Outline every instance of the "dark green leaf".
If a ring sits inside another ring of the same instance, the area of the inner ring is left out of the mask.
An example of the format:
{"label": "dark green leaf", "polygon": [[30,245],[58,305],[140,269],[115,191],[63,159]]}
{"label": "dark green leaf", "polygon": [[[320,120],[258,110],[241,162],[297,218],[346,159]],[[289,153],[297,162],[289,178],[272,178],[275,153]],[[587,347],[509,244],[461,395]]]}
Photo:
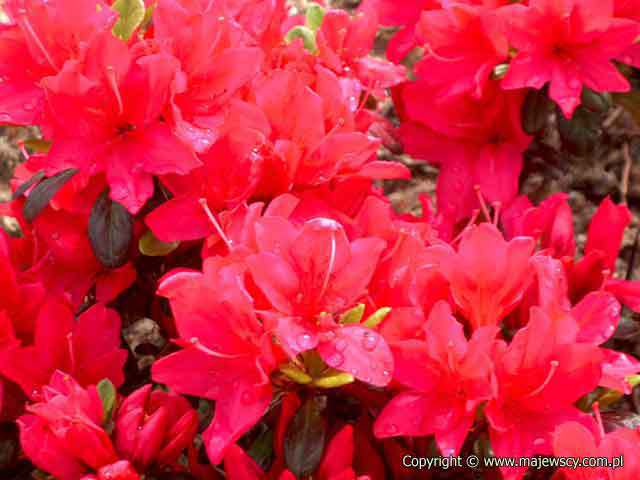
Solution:
{"label": "dark green leaf", "polygon": [[559,110],[557,115],[558,131],[562,140],[563,145],[570,153],[581,156],[589,153],[594,150],[601,134],[599,127],[600,121],[599,116],[594,114],[583,108],[579,107],[574,113],[571,119],[567,119]]}
{"label": "dark green leaf", "polygon": [[45,179],[32,190],[24,205],[23,213],[27,221],[31,222],[49,203],[56,193],[77,173],[78,169],[67,169],[50,178]]}
{"label": "dark green leaf", "polygon": [[15,200],[24,194],[30,188],[41,181],[45,178],[45,174],[44,170],[40,170],[33,175],[30,179],[20,185],[12,195],[12,200]]}
{"label": "dark green leaf", "polygon": [[150,229],[141,236],[139,242],[138,241],[139,251],[146,256],[165,256],[174,251],[181,243],[177,241],[171,242],[163,242],[156,237]]}
{"label": "dark green leaf", "polygon": [[545,90],[538,90],[530,89],[522,106],[521,115],[522,129],[528,134],[533,135],[539,132],[545,127],[548,117],[552,111],[553,104],[547,97]]}
{"label": "dark green leaf", "polygon": [[128,251],[133,237],[133,221],[129,212],[120,204],[110,199],[106,190],[98,198],[93,206],[89,220],[89,237],[92,248],[99,261],[108,268],[118,268],[126,263]]}
{"label": "dark green leaf", "polygon": [[602,113],[606,112],[610,108],[611,104],[611,96],[607,93],[599,94],[588,88],[584,87],[582,92],[581,101],[582,105],[589,110],[593,112]]}
{"label": "dark green leaf", "polygon": [[316,470],[324,452],[327,424],[323,415],[326,407],[326,396],[310,397],[297,412],[287,430],[284,445],[285,460],[289,470],[298,477],[310,474]]}
{"label": "dark green leaf", "polygon": [[117,396],[117,392],[115,387],[111,381],[107,379],[102,379],[97,385],[98,393],[102,402],[103,410],[103,423],[106,424],[110,422],[115,405]]}

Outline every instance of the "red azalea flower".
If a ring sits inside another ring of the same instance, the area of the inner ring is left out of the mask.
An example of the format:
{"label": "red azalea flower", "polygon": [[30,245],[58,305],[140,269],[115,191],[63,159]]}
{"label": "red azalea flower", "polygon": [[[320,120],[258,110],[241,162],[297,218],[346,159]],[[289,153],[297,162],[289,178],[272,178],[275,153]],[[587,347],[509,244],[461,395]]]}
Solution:
{"label": "red azalea flower", "polygon": [[247,257],[246,261],[254,282],[268,300],[273,310],[262,314],[266,322],[271,323],[285,350],[292,356],[315,348],[329,366],[348,373],[365,382],[382,386],[390,382],[392,359],[388,346],[377,332],[360,324],[342,325],[336,322],[334,315],[347,310],[365,295],[379,256],[385,245],[383,240],[375,238],[362,238],[349,242],[342,226],[334,220],[323,218],[308,220],[300,228],[289,222],[274,217],[257,222],[256,237],[259,253]]}
{"label": "red azalea flower", "polygon": [[26,454],[35,465],[63,480],[79,480],[88,469],[97,470],[118,461],[117,456],[107,433],[102,427],[103,417],[103,406],[95,385],[84,389],[67,374],[56,371],[51,378],[50,384],[42,389],[42,401],[28,406],[28,414],[19,418],[21,444]]}
{"label": "red azalea flower", "polygon": [[442,301],[435,305],[424,328],[425,340],[407,340],[395,343],[393,347],[395,366],[394,379],[410,389],[395,396],[380,414],[374,427],[374,434],[379,438],[404,435],[409,436],[423,436],[433,434],[443,456],[457,455],[474,421],[478,404],[493,397],[491,350],[498,329],[494,327],[478,328],[468,342],[464,335],[463,326],[452,316],[450,306]]}
{"label": "red azalea flower", "polygon": [[514,309],[521,300],[531,280],[531,266],[530,261],[535,245],[533,239],[528,237],[517,237],[507,242],[495,226],[487,222],[469,228],[463,232],[457,252],[451,252],[449,257],[441,260],[440,268],[450,284],[451,292],[457,306],[473,328],[498,325],[503,318]]}
{"label": "red azalea flower", "polygon": [[589,457],[595,458],[607,457],[611,462],[618,461],[621,455],[625,465],[620,465],[616,468],[562,468],[554,475],[553,480],[634,480],[640,475],[640,434],[635,430],[622,428],[606,434],[601,429],[598,435],[594,435],[593,431],[576,422],[562,423],[553,433],[553,454],[559,457],[582,459]]}
{"label": "red azalea flower", "polygon": [[255,316],[252,303],[242,283],[242,270],[236,266],[218,266],[214,258],[204,262],[204,272],[190,271],[178,271],[170,273],[160,282],[158,294],[169,298],[183,349],[157,361],[152,368],[154,381],[166,384],[179,393],[193,395],[217,401],[214,419],[203,436],[210,460],[217,464],[222,460],[225,450],[256,423],[265,412],[271,400],[272,390],[269,375],[277,365],[271,349],[271,339]]}
{"label": "red azalea flower", "polygon": [[66,304],[54,298],[49,298],[40,309],[31,336],[28,340],[12,337],[13,348],[6,349],[0,356],[0,372],[19,385],[32,400],[40,400],[43,394],[42,387],[47,384],[53,373],[58,370],[66,371],[75,378],[80,385],[93,385],[106,378],[118,387],[124,380],[123,368],[127,353],[120,348],[120,319],[118,314],[101,304],[94,305],[75,319],[71,308]]}
{"label": "red azalea flower", "polygon": [[[600,379],[602,356],[595,345],[573,343],[567,330],[573,319],[560,323],[552,321],[539,307],[533,307],[528,325],[518,331],[509,345],[499,342],[494,355],[494,362],[497,380],[497,397],[488,402],[485,411],[490,427],[491,446],[496,456],[507,457],[531,456],[537,454],[548,455],[552,453],[552,433],[559,424],[568,421],[576,421],[591,426],[593,420],[574,406],[576,401],[596,387]],[[522,477],[524,469],[506,468],[502,470],[505,479],[514,480]]]}
{"label": "red azalea flower", "polygon": [[154,12],[154,37],[158,44],[180,62],[179,72],[172,86],[171,111],[176,134],[200,153],[207,151],[220,136],[225,127],[225,107],[237,91],[256,76],[265,56],[260,48],[253,45],[252,38],[244,38],[236,23],[230,18],[226,17],[222,2],[190,2],[182,0],[174,2],[160,2]]}
{"label": "red azalea flower", "polygon": [[[109,32],[94,41],[90,47],[90,61],[82,74],[96,80],[90,87],[79,92],[73,81],[64,76],[49,84],[48,113],[52,128],[48,132],[54,140],[49,156],[48,172],[53,173],[71,167],[78,168],[85,174],[94,175],[105,172],[111,198],[125,206],[132,213],[137,213],[154,192],[153,176],[172,173],[185,174],[199,166],[200,162],[191,149],[175,136],[161,116],[169,98],[169,88],[177,73],[178,63],[174,57],[164,53],[140,56]],[[76,154],[83,151],[81,158]]]}
{"label": "red azalea flower", "polygon": [[486,7],[461,4],[450,5],[441,9],[423,12],[416,28],[416,34],[421,44],[425,45],[426,51],[423,58],[417,62],[415,68],[416,76],[427,85],[435,87],[439,97],[468,93],[477,98],[481,98],[495,67],[507,60],[509,47],[505,34],[500,28],[494,10]]}
{"label": "red azalea flower", "polygon": [[573,0],[560,2],[556,0],[531,0],[528,6],[516,5],[507,7],[501,12],[508,23],[508,39],[518,52],[510,64],[508,73],[502,82],[503,88],[510,89],[529,87],[540,89],[549,81],[550,86],[549,95],[560,107],[566,117],[571,117],[575,108],[579,105],[583,84],[596,92],[621,92],[629,90],[629,83],[611,62],[629,48],[640,34],[640,24],[626,19],[614,18],[613,0]]}
{"label": "red azalea flower", "polygon": [[401,86],[396,91],[394,97],[402,121],[399,132],[407,153],[440,166],[440,171],[437,186],[438,212],[439,222],[443,224],[440,228],[446,238],[452,237],[454,227],[459,221],[471,216],[474,209],[479,208],[477,188],[488,201],[509,204],[518,193],[518,181],[523,162],[522,155],[532,140],[521,130],[520,113],[523,100],[522,92],[507,94],[490,83],[481,99],[475,99],[468,95],[460,95],[438,98],[435,89],[418,80]]}
{"label": "red azalea flower", "polygon": [[2,4],[12,23],[0,27],[0,118],[3,122],[24,125],[33,125],[41,120],[46,94],[40,82],[46,77],[57,75],[84,59],[86,44],[99,34],[110,30],[118,15],[103,0],[8,0]]}
{"label": "red azalea flower", "polygon": [[115,444],[117,452],[142,471],[146,471],[153,463],[160,465],[173,465],[184,450],[190,446],[197,432],[198,422],[197,412],[191,408],[186,399],[175,394],[157,390],[152,391],[152,385],[145,385],[128,396],[120,405],[115,420]]}

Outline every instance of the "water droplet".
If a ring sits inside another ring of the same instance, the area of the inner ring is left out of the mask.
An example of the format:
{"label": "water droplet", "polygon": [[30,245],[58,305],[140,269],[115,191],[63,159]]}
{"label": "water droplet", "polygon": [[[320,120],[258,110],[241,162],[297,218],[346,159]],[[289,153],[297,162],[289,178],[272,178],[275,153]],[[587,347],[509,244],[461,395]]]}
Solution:
{"label": "water droplet", "polygon": [[330,366],[336,368],[340,367],[344,362],[344,356],[338,352],[336,352],[330,356],[326,359],[326,363]]}
{"label": "water droplet", "polygon": [[390,372],[386,370],[385,370],[382,372],[383,376],[387,377],[390,376]]}
{"label": "water droplet", "polygon": [[343,352],[347,347],[347,342],[343,339],[338,339],[334,344],[335,349],[340,352]]}
{"label": "water droplet", "polygon": [[297,343],[301,350],[305,351],[310,349],[313,348],[312,336],[307,333],[306,333],[299,335],[297,338]]}
{"label": "water droplet", "polygon": [[190,340],[191,343],[194,344],[200,343],[199,342],[199,341],[198,337],[191,337]]}
{"label": "water droplet", "polygon": [[342,228],[340,224],[334,220],[329,218],[319,217],[308,221],[308,223],[314,230],[319,231],[327,229],[327,230],[336,231],[340,230]]}
{"label": "water droplet", "polygon": [[536,438],[533,443],[534,445],[538,446],[544,444],[544,439],[542,438]]}
{"label": "water droplet", "polygon": [[142,425],[139,425],[137,428],[138,431],[142,431],[143,427]]}
{"label": "water droplet", "polygon": [[389,424],[386,429],[388,434],[393,435],[397,433],[398,433],[398,427],[394,424]]}
{"label": "water droplet", "polygon": [[571,79],[569,82],[569,87],[573,89],[576,89],[580,87],[581,86],[581,82],[577,79]]}
{"label": "water droplet", "polygon": [[358,369],[356,368],[352,368],[350,371],[350,372],[355,378],[358,374]]}
{"label": "water droplet", "polygon": [[252,392],[248,391],[246,391],[242,393],[241,397],[241,401],[246,404],[247,404],[251,403],[253,399],[253,395]]}
{"label": "water droplet", "polygon": [[372,332],[365,332],[362,341],[363,348],[368,351],[373,351],[376,347],[378,343],[378,336]]}
{"label": "water droplet", "polygon": [[52,232],[52,238],[55,242],[56,241],[60,239],[60,234],[58,232],[54,232],[53,234]]}

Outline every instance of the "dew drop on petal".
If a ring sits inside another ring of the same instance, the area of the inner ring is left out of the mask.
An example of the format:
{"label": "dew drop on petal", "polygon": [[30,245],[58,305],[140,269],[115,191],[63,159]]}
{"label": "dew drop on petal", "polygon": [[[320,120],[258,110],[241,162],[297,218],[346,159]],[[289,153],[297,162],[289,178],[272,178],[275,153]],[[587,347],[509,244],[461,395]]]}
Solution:
{"label": "dew drop on petal", "polygon": [[368,351],[373,351],[376,347],[378,343],[378,339],[377,335],[371,332],[365,332],[362,341],[363,348]]}
{"label": "dew drop on petal", "polygon": [[338,339],[334,344],[335,349],[340,352],[343,352],[347,347],[347,342],[343,339]]}
{"label": "dew drop on petal", "polygon": [[394,424],[389,424],[386,429],[387,433],[388,434],[393,435],[397,433],[398,433],[398,427]]}
{"label": "dew drop on petal", "polygon": [[300,334],[297,338],[297,343],[301,350],[305,351],[311,349],[313,345],[312,342],[312,338],[310,334],[306,333],[302,334]]}
{"label": "dew drop on petal", "polygon": [[330,366],[336,368],[340,367],[344,362],[344,357],[341,353],[337,352],[336,352],[330,356],[326,359],[326,363]]}

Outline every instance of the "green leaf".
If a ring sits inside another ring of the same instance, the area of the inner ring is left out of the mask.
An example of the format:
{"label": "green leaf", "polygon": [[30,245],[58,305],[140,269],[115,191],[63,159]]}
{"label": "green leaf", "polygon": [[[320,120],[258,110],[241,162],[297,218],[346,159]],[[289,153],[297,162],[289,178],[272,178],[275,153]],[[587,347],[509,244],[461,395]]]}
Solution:
{"label": "green leaf", "polygon": [[146,11],[145,5],[143,0],[116,0],[111,7],[121,15],[114,26],[112,31],[115,36],[125,41],[129,40],[135,31],[142,23],[145,17]]}
{"label": "green leaf", "polygon": [[172,252],[181,244],[177,241],[167,243],[157,239],[151,230],[148,230],[140,237],[138,245],[140,253],[146,256],[158,257],[165,256]]}
{"label": "green leaf", "polygon": [[358,305],[349,310],[340,316],[339,322],[342,324],[351,324],[360,323],[362,319],[365,309],[365,304],[358,304]]}
{"label": "green leaf", "polygon": [[524,131],[529,135],[533,135],[543,130],[547,122],[547,119],[553,110],[554,103],[547,97],[546,89],[540,90],[530,89],[523,103],[521,111],[521,124]]}
{"label": "green leaf", "polygon": [[45,170],[40,170],[34,174],[31,178],[20,185],[15,191],[12,196],[12,200],[15,200],[25,194],[27,190],[33,186],[41,182],[45,177]]}
{"label": "green leaf", "polygon": [[48,205],[50,201],[55,195],[78,171],[77,169],[67,169],[52,177],[48,178],[40,183],[33,189],[25,202],[23,209],[23,213],[26,220],[30,222],[34,220],[37,215]]}
{"label": "green leaf", "polygon": [[103,423],[106,424],[111,421],[112,415],[115,405],[117,396],[117,392],[115,387],[111,381],[107,379],[102,379],[97,385],[98,393],[102,402],[103,410]]}
{"label": "green leaf", "polygon": [[318,4],[312,3],[307,7],[306,14],[305,23],[308,28],[315,32],[320,29],[325,13],[324,8]]}
{"label": "green leaf", "polygon": [[354,382],[354,378],[353,375],[343,372],[336,372],[338,371],[327,374],[322,377],[315,380],[314,385],[320,388],[337,388]]}
{"label": "green leaf", "polygon": [[89,240],[96,257],[105,266],[112,269],[120,267],[126,263],[129,249],[133,236],[133,220],[131,215],[123,206],[109,198],[106,190],[97,199],[92,209],[89,220]]}
{"label": "green leaf", "polygon": [[589,112],[586,108],[580,107],[575,110],[571,119],[568,119],[558,110],[557,119],[558,131],[563,145],[566,150],[575,155],[582,156],[586,155],[595,149],[600,139],[602,133],[600,128],[601,122],[599,115]]}
{"label": "green leaf", "polygon": [[287,33],[284,40],[288,43],[292,43],[295,39],[300,38],[302,39],[304,48],[310,52],[315,53],[317,49],[315,34],[310,28],[303,26],[296,26]]}
{"label": "green leaf", "polygon": [[290,424],[285,435],[284,450],[286,464],[290,471],[299,478],[314,472],[320,463],[324,452],[327,430],[327,423],[324,417],[326,406],[326,396],[309,397],[297,412]]}
{"label": "green leaf", "polygon": [[26,147],[30,150],[34,152],[41,153],[48,153],[51,147],[51,142],[41,139],[34,138],[32,139],[25,140],[24,145]]}
{"label": "green leaf", "polygon": [[380,324],[386,317],[391,311],[391,307],[382,307],[368,317],[362,325],[370,328],[374,328]]}
{"label": "green leaf", "polygon": [[302,384],[308,384],[312,382],[312,377],[303,371],[291,364],[287,364],[280,367],[280,371],[286,376],[290,379],[297,383]]}

